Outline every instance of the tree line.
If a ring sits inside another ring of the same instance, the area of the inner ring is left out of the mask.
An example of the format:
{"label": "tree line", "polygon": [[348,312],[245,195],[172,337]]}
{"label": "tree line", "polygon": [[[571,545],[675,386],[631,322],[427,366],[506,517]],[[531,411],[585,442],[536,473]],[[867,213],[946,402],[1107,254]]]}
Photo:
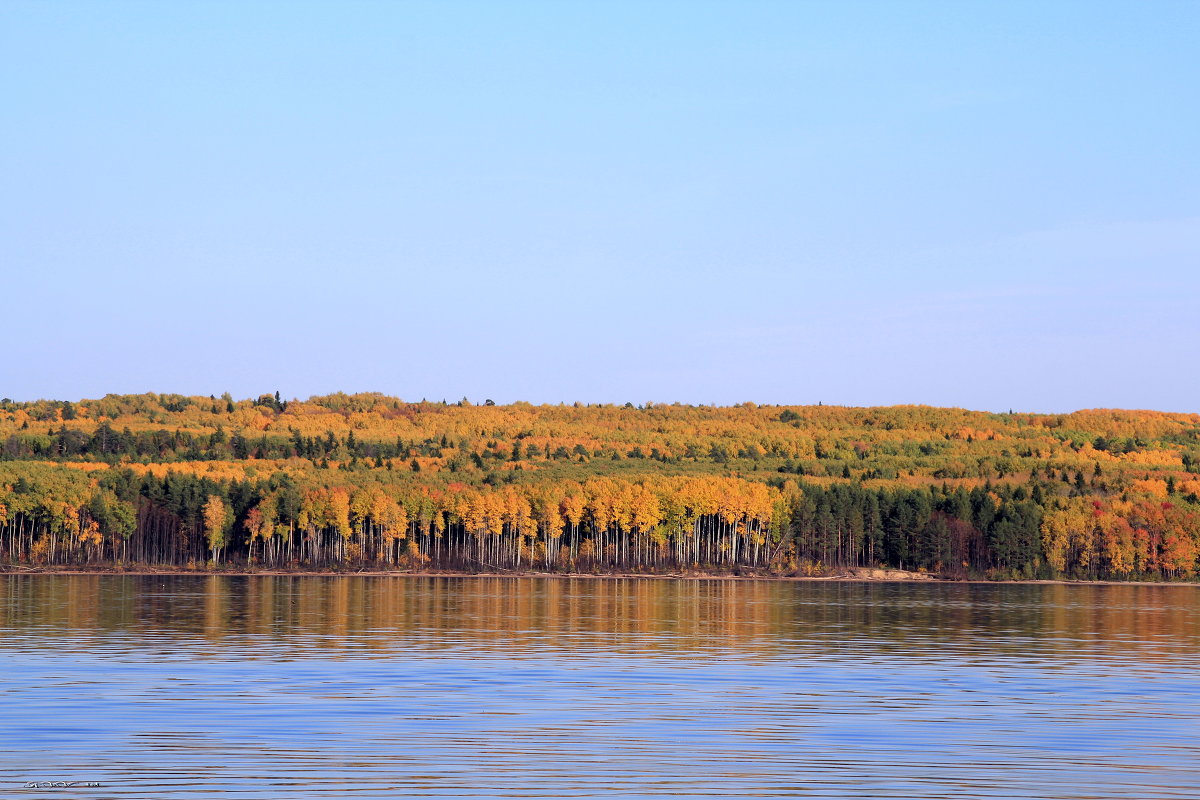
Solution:
{"label": "tree line", "polygon": [[172,470],[161,476],[118,467],[91,474],[44,464],[9,465],[0,472],[0,558],[10,563],[57,565],[107,564],[197,567],[228,564],[277,568],[504,570],[679,572],[698,571],[819,575],[862,566],[922,570],[947,577],[1177,579],[1195,577],[1200,549],[1200,506],[1148,496],[1108,498],[1061,492],[1061,482],[1043,476],[1023,485],[869,487],[857,482],[818,484],[775,478],[761,482],[726,476],[609,478],[483,486],[366,480],[314,483],[278,471],[261,480],[215,480]]}

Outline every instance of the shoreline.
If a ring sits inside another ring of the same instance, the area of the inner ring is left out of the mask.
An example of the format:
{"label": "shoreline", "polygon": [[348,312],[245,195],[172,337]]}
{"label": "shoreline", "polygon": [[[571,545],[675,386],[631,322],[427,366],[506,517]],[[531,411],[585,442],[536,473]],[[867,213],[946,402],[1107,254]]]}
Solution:
{"label": "shoreline", "polygon": [[365,569],[356,571],[298,569],[228,570],[166,568],[158,569],[143,567],[132,569],[86,567],[74,568],[64,567],[24,568],[4,564],[0,569],[0,575],[169,577],[191,576],[262,577],[477,578],[538,578],[542,579],[724,581],[763,582],[817,582],[967,585],[1075,585],[1173,587],[1200,587],[1200,581],[1142,581],[1043,579],[1017,580],[953,579],[900,570],[863,569],[825,576],[747,575],[700,573],[573,573],[528,571],[485,572]]}

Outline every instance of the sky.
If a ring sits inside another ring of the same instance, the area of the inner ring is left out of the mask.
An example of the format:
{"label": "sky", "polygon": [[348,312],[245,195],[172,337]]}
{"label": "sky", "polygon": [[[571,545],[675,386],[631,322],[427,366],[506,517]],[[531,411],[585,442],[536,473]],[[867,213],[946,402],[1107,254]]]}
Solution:
{"label": "sky", "polygon": [[10,2],[0,5],[0,310],[9,352],[0,362],[0,394],[20,400],[145,392],[300,397],[337,391],[380,391],[409,400],[734,404],[928,405],[1054,412],[1102,406],[1200,412],[1200,3],[1190,2],[492,2]]}

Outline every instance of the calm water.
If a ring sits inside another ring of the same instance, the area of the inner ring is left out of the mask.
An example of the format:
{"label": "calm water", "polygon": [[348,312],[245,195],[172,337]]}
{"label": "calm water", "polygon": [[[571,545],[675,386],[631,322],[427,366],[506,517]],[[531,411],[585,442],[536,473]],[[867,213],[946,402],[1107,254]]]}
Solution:
{"label": "calm water", "polygon": [[[345,577],[172,577],[0,576],[0,796],[111,798],[766,796],[861,797],[1195,798],[1200,795],[1200,590],[1190,587],[965,585]],[[26,789],[27,781],[99,782],[91,788]]]}

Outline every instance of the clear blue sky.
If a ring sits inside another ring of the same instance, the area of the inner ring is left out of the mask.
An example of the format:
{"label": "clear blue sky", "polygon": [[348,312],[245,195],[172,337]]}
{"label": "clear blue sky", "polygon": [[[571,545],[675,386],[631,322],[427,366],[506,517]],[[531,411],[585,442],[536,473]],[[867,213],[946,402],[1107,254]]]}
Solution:
{"label": "clear blue sky", "polygon": [[0,5],[0,294],[8,354],[0,364],[0,395],[65,399],[147,391],[246,396],[376,390],[410,399],[729,403],[924,404],[1049,411],[1112,406],[1200,412],[1200,3],[600,2],[60,3],[11,1]]}

